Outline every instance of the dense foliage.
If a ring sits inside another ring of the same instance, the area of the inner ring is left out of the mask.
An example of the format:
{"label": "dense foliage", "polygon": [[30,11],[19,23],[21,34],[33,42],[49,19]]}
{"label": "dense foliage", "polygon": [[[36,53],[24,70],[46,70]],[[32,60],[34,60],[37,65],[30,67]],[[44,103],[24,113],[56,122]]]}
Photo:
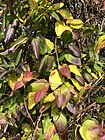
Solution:
{"label": "dense foliage", "polygon": [[[104,90],[105,92],[104,83],[104,61],[105,33],[105,14],[103,6],[103,1],[79,0],[25,0],[5,0],[0,2],[0,138],[3,140],[8,139],[21,140],[19,139],[26,140],[65,140],[69,139],[78,140],[82,139],[87,140],[105,140],[105,131],[103,123],[103,118],[105,118],[105,113],[103,105],[105,103]],[[102,93],[100,96],[100,90]],[[94,110],[98,110],[95,113]]]}

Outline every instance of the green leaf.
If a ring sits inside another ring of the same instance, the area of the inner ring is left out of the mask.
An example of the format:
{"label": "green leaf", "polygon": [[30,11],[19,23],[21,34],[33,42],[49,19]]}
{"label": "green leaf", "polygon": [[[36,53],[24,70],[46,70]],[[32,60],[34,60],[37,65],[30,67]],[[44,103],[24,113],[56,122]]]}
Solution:
{"label": "green leaf", "polygon": [[58,134],[57,133],[50,139],[53,140],[60,140],[60,138]]}
{"label": "green leaf", "polygon": [[64,31],[61,36],[62,40],[63,40],[64,44],[70,44],[72,41],[72,33],[69,31]]}
{"label": "green leaf", "polygon": [[64,5],[64,3],[60,2],[61,3],[56,3],[51,6],[50,6],[48,10],[57,10],[63,7]]}
{"label": "green leaf", "polygon": [[57,11],[57,12],[61,14],[61,16],[65,19],[73,19],[73,17],[69,10],[65,9],[61,9]]}
{"label": "green leaf", "polygon": [[96,97],[95,99],[96,103],[105,103],[105,97]]}
{"label": "green leaf", "polygon": [[83,23],[82,20],[78,19],[68,19],[66,22],[66,24],[70,24],[70,27],[75,29],[79,29],[83,27]]}
{"label": "green leaf", "polygon": [[19,63],[21,59],[22,55],[22,49],[21,49],[18,54],[15,62],[15,66],[17,66]]}
{"label": "green leaf", "polygon": [[27,133],[30,133],[31,132],[31,128],[29,124],[28,123],[24,123],[23,125],[22,123],[22,130]]}
{"label": "green leaf", "polygon": [[18,78],[17,77],[15,73],[12,73],[12,74],[8,76],[8,84],[11,88],[13,90]]}
{"label": "green leaf", "polygon": [[97,140],[98,139],[98,135],[100,130],[100,127],[95,121],[91,120],[86,120],[82,125],[79,130],[81,137],[85,140]]}
{"label": "green leaf", "polygon": [[60,19],[57,13],[56,12],[52,12],[51,15],[51,16],[57,20],[58,21],[60,21]]}
{"label": "green leaf", "polygon": [[81,59],[79,58],[77,58],[73,56],[70,54],[65,54],[65,57],[67,61],[75,65],[80,66],[81,66]]}

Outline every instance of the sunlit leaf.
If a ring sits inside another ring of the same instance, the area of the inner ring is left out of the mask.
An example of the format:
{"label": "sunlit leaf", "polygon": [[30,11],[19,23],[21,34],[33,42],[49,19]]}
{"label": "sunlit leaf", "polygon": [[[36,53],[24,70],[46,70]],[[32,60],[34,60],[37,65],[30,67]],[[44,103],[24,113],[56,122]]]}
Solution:
{"label": "sunlit leaf", "polygon": [[12,90],[13,90],[18,78],[17,77],[15,73],[13,73],[9,76],[8,77],[8,83]]}
{"label": "sunlit leaf", "polygon": [[81,76],[79,77],[83,76],[81,75],[79,70],[78,69],[76,65],[70,65],[68,66],[70,69],[70,71],[76,75]]}
{"label": "sunlit leaf", "polygon": [[62,33],[67,30],[70,31],[72,31],[70,27],[66,26],[65,25],[63,21],[57,21],[55,24],[55,30],[56,34],[58,37],[61,36]]}
{"label": "sunlit leaf", "polygon": [[29,0],[29,3],[32,11],[36,10],[38,6],[38,1],[40,0]]}
{"label": "sunlit leaf", "polygon": [[61,75],[65,77],[70,78],[71,75],[70,70],[67,64],[63,64],[62,66],[59,66],[59,71]]}
{"label": "sunlit leaf", "polygon": [[97,75],[96,74],[92,72],[91,75],[92,76],[96,79],[98,79]]}
{"label": "sunlit leaf", "polygon": [[81,90],[81,86],[79,85],[78,81],[77,81],[73,78],[71,78],[71,80],[74,86],[80,91]]}
{"label": "sunlit leaf", "polygon": [[53,93],[51,93],[47,95],[44,99],[44,103],[51,102],[56,99],[55,98],[55,97]]}
{"label": "sunlit leaf", "polygon": [[95,122],[96,121],[90,120],[86,120],[82,125],[79,130],[81,137],[85,140],[94,140],[98,139],[98,135],[100,131],[101,128],[100,125]]}
{"label": "sunlit leaf", "polygon": [[49,39],[45,38],[45,39],[47,46],[47,50],[48,48],[47,52],[50,53],[51,53],[54,48],[54,46],[53,41],[52,43]]}
{"label": "sunlit leaf", "polygon": [[[28,90],[29,90],[33,91],[29,93],[28,101],[28,105],[29,109],[32,109],[34,106],[35,105],[43,98],[46,93],[47,95],[48,88],[49,90],[49,85],[46,80],[42,79],[41,79],[39,80],[38,80],[31,84],[30,85],[28,88]],[[34,98],[34,102],[33,100]],[[32,101],[32,105],[31,103]]]}
{"label": "sunlit leaf", "polygon": [[61,14],[64,19],[73,19],[73,17],[69,10],[65,9],[61,9],[58,11],[57,12]]}
{"label": "sunlit leaf", "polygon": [[98,41],[96,42],[95,49],[96,53],[98,53],[100,49],[105,47],[105,35],[101,35],[103,36],[99,37]]}
{"label": "sunlit leaf", "polygon": [[78,29],[82,28],[83,24],[82,20],[78,19],[68,19],[66,22],[66,24],[70,24],[70,27],[77,29]]}
{"label": "sunlit leaf", "polygon": [[57,13],[55,11],[51,13],[52,17],[56,19],[58,21],[60,21],[60,19]]}
{"label": "sunlit leaf", "polygon": [[28,108],[29,110],[33,108],[35,105],[36,104],[34,98],[35,92],[30,92],[28,96]]}
{"label": "sunlit leaf", "polygon": [[51,71],[49,78],[50,86],[52,90],[55,90],[58,86],[62,85],[63,81],[63,78],[60,74],[56,68],[55,70]]}
{"label": "sunlit leaf", "polygon": [[80,66],[81,66],[81,59],[73,56],[70,54],[65,54],[65,57],[67,61],[75,65]]}
{"label": "sunlit leaf", "polygon": [[50,139],[53,140],[60,140],[60,138],[58,134],[57,133]]}

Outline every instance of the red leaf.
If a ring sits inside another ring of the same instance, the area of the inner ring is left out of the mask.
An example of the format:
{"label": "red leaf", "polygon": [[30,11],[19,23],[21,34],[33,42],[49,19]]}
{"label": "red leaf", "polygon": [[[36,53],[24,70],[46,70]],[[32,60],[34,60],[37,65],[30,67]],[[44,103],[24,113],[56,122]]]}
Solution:
{"label": "red leaf", "polygon": [[105,9],[105,0],[104,1],[104,11]]}
{"label": "red leaf", "polygon": [[14,85],[14,89],[11,93],[10,96],[13,96],[14,92],[18,89],[24,86],[24,79],[23,77],[20,81],[16,82],[15,87]]}
{"label": "red leaf", "polygon": [[59,69],[59,71],[61,74],[62,75],[68,78],[70,78],[71,75],[70,70],[67,64],[63,64]]}
{"label": "red leaf", "polygon": [[33,75],[32,72],[31,72],[27,70],[25,72],[26,76],[25,80],[27,81],[31,81],[29,80],[33,79]]}
{"label": "red leaf", "polygon": [[[46,85],[44,85],[41,89],[36,92],[35,93],[34,99],[36,104],[40,101],[47,92],[49,88],[49,84],[47,82]],[[38,81],[39,81],[39,80],[38,79]]]}

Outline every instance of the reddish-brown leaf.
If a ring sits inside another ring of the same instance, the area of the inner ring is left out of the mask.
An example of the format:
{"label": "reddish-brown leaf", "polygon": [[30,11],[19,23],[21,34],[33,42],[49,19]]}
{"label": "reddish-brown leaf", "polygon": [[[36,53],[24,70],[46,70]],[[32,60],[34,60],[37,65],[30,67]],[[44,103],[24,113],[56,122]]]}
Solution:
{"label": "reddish-brown leaf", "polygon": [[56,132],[55,126],[53,125],[51,125],[48,129],[45,135],[45,140],[51,140],[51,138]]}
{"label": "reddish-brown leaf", "polygon": [[59,92],[55,97],[56,99],[56,103],[58,108],[62,107],[66,99],[66,94],[63,94]]}
{"label": "reddish-brown leaf", "polygon": [[60,74],[64,76],[65,77],[70,78],[71,75],[70,70],[67,64],[63,64],[59,69]]}
{"label": "reddish-brown leaf", "polygon": [[28,81],[29,81],[33,79],[33,75],[32,72],[31,72],[27,70],[25,72],[26,76],[25,80]]}
{"label": "reddish-brown leaf", "polygon": [[[36,104],[40,101],[47,92],[49,88],[49,83],[47,83],[42,86],[44,87],[40,87],[42,88],[35,92],[35,94],[34,99]],[[38,81],[39,83],[39,80]]]}

